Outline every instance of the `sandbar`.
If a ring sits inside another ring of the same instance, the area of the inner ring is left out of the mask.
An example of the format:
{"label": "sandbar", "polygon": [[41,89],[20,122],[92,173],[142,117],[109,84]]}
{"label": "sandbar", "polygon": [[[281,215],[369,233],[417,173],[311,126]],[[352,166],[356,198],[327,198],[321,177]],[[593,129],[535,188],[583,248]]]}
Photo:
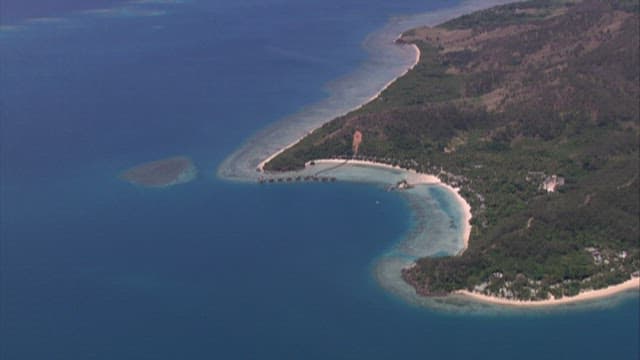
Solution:
{"label": "sandbar", "polygon": [[130,168],[120,174],[120,178],[134,184],[149,187],[167,187],[192,181],[197,175],[197,170],[190,158],[183,156],[175,156],[158,160],[143,163]]}

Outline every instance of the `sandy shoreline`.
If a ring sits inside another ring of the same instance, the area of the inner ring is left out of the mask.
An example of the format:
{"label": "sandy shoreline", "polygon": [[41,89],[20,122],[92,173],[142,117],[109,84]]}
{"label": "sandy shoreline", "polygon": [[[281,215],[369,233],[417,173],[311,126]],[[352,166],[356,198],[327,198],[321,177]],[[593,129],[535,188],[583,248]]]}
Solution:
{"label": "sandy shoreline", "polygon": [[[451,296],[458,296],[471,301],[511,307],[528,308],[548,307],[571,304],[601,299],[622,293],[634,290],[640,291],[640,278],[632,278],[622,283],[601,289],[584,291],[575,296],[544,300],[528,301],[513,300],[462,290],[457,291],[451,294]],[[463,212],[463,239],[464,243],[463,248],[457,255],[461,254],[468,248],[471,230],[471,226],[470,221],[472,217],[471,208],[467,201],[460,195],[459,188],[455,188],[445,183],[436,176],[430,174],[420,173],[414,170],[409,170],[383,163],[361,160],[325,159],[313,160],[316,165],[323,164],[332,165],[345,164],[365,166],[375,168],[381,168],[404,172],[407,175],[406,180],[410,185],[424,184],[441,186],[446,188],[454,194],[454,197]]]}
{"label": "sandy shoreline", "polygon": [[573,304],[593,300],[598,300],[632,290],[640,291],[640,278],[632,278],[622,283],[604,288],[595,290],[589,290],[582,292],[577,295],[569,297],[565,297],[558,299],[554,299],[531,301],[526,301],[514,300],[496,297],[463,290],[456,291],[454,294],[469,299],[480,302],[511,307],[521,307],[526,308],[555,306],[560,305]]}
{"label": "sandy shoreline", "polygon": [[[527,308],[563,305],[599,299],[636,289],[640,289],[640,279],[634,278],[620,284],[603,289],[587,291],[572,297],[537,301],[519,301],[500,298],[462,290],[451,293],[451,297],[459,297],[479,303],[486,303],[510,307],[518,307]],[[348,164],[390,169],[402,171],[407,174],[407,181],[411,184],[430,184],[443,186],[453,193],[456,201],[462,210],[464,222],[462,231],[463,241],[463,249],[456,255],[460,255],[468,248],[471,231],[471,208],[469,204],[460,194],[460,189],[451,186],[441,181],[437,176],[399,168],[387,164],[360,160],[348,160]],[[410,44],[415,50],[415,59],[412,65],[399,75],[387,83],[377,92],[365,101],[341,114],[345,115],[362,107],[379,97],[381,93],[401,77],[405,75],[415,67],[419,62],[421,54],[419,48],[414,44]],[[310,134],[313,130],[339,116],[328,118],[323,123],[308,131],[294,141],[272,153],[257,165],[258,171],[263,172],[265,164],[296,144]],[[468,9],[464,8],[473,2],[471,2],[463,2],[462,6],[456,11],[460,12],[456,16],[479,9],[472,6]],[[321,159],[314,162],[319,163],[332,164],[345,163],[345,160],[335,159]],[[494,1],[492,6],[515,1]],[[487,5],[493,1],[486,1]]]}
{"label": "sandy shoreline", "polygon": [[[397,80],[405,75],[415,67],[418,63],[421,57],[421,53],[418,47],[414,44],[409,44],[415,51],[415,59],[412,65],[408,68],[401,74],[386,84],[375,94],[368,99],[368,100],[343,114],[342,115],[355,111],[363,107],[367,104],[379,97],[382,92],[383,92]],[[266,163],[267,163],[288,149],[295,145],[316,129],[309,131],[309,132],[288,145],[282,148],[268,157],[258,164],[257,169],[264,172],[264,167]],[[399,38],[403,35],[401,34],[397,37]],[[327,120],[329,121],[333,119]]]}
{"label": "sandy shoreline", "polygon": [[[413,44],[407,44],[415,50],[415,59],[412,65],[408,68],[401,74],[394,79],[385,84],[383,88],[378,92],[371,97],[365,102],[351,111],[356,110],[361,108],[365,106],[365,105],[379,97],[381,94],[383,92],[396,81],[400,78],[404,76],[410,71],[415,68],[415,66],[420,62],[421,52],[417,45]],[[403,36],[400,34],[397,39],[399,39]]]}
{"label": "sandy shoreline", "polygon": [[257,179],[259,174],[256,170],[261,168],[269,161],[286,149],[297,143],[315,129],[336,118],[362,106],[374,99],[392,83],[412,69],[418,62],[420,55],[413,44],[396,44],[399,35],[408,30],[423,26],[435,26],[446,21],[465,14],[514,1],[515,0],[463,0],[456,5],[411,15],[391,17],[385,25],[369,34],[360,45],[369,53],[368,59],[351,73],[327,83],[329,93],[327,97],[308,105],[268,126],[249,137],[241,146],[230,154],[218,167],[216,171],[218,177],[235,181],[251,181]]}
{"label": "sandy shoreline", "polygon": [[414,170],[409,170],[383,163],[361,160],[349,160],[347,161],[339,159],[320,159],[313,161],[317,164],[348,164],[390,169],[403,172],[407,174],[407,182],[411,185],[425,184],[434,185],[438,185],[448,189],[453,194],[456,201],[463,213],[463,248],[458,255],[465,251],[468,247],[471,230],[471,226],[470,222],[472,217],[471,211],[471,207],[465,199],[460,195],[459,188],[455,188],[445,183],[435,175],[418,172]]}

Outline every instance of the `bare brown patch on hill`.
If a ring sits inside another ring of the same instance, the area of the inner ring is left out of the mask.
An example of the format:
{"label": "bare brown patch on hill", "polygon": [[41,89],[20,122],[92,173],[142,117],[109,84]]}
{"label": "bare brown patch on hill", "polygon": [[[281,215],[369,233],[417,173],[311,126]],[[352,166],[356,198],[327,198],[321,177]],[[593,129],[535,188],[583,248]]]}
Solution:
{"label": "bare brown patch on hill", "polygon": [[352,148],[354,155],[357,155],[361,142],[362,144],[363,137],[362,133],[358,130],[356,130],[353,135],[352,146]]}
{"label": "bare brown patch on hill", "polygon": [[[424,42],[438,48],[442,62],[448,65],[447,74],[464,75],[468,78],[465,96],[478,98],[490,111],[503,111],[506,107],[529,103],[549,103],[553,109],[559,110],[578,105],[573,99],[579,86],[588,86],[587,83],[618,87],[617,92],[626,97],[638,95],[629,83],[632,79],[620,79],[618,66],[623,65],[609,62],[592,69],[575,72],[569,71],[569,63],[572,70],[580,60],[604,55],[637,58],[637,52],[629,53],[630,47],[619,45],[625,41],[637,41],[637,36],[629,36],[638,30],[638,17],[631,13],[613,9],[604,1],[586,1],[572,7],[556,9],[544,17],[521,23],[495,27],[464,29],[449,29],[442,27],[416,29],[403,36],[402,42]],[[517,9],[515,13],[541,14],[541,9]],[[596,101],[595,97],[588,96],[587,102]],[[588,60],[598,65],[597,58]]]}

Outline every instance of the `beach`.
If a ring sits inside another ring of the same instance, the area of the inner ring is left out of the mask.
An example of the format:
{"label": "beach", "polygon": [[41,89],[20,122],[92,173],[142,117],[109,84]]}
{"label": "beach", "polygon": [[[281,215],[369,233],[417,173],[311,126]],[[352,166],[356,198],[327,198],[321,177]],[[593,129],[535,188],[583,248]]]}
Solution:
{"label": "beach", "polygon": [[[248,143],[226,159],[218,170],[218,175],[223,178],[239,180],[251,180],[270,173],[263,170],[266,164],[285,151],[294,146],[316,129],[335,118],[360,108],[379,97],[381,93],[398,79],[406,74],[419,63],[421,52],[415,44],[398,45],[395,41],[399,38],[398,31],[392,38],[387,30],[383,30],[381,35],[372,36],[377,43],[374,51],[404,53],[405,59],[410,49],[412,60],[400,71],[396,72],[392,79],[386,81],[370,96],[358,95],[360,100],[348,107],[335,106],[337,98],[341,96],[342,88],[332,94],[326,101],[322,101],[276,124],[261,134],[252,138]],[[451,193],[462,213],[461,225],[462,247],[455,255],[461,255],[469,246],[470,241],[472,212],[470,204],[460,195],[460,190],[445,183],[435,175],[419,173],[413,170],[403,169],[382,163],[360,160],[326,159],[318,159],[313,161],[317,165],[337,165],[343,163],[352,165],[401,171],[405,174],[407,182],[413,185],[435,185],[445,188]],[[462,297],[469,300],[499,305],[532,306],[560,305],[610,296],[629,289],[636,282],[630,281],[610,288],[585,292],[569,298],[530,302],[520,302],[463,291],[454,292],[451,297]],[[457,7],[444,10],[440,13],[425,17],[417,17],[404,23],[402,31],[425,25],[435,25],[454,17],[484,8],[512,1],[488,1],[486,2],[465,2]],[[365,74],[358,72],[352,82],[340,83],[344,87],[372,87],[371,83],[364,79],[374,73]],[[289,176],[293,174],[312,174],[308,163],[306,168],[300,172],[288,172],[280,175]],[[415,262],[410,262],[405,266],[413,266]],[[396,24],[392,29],[397,30],[400,26]],[[372,57],[378,56],[372,52]],[[346,104],[341,100],[340,105]]]}
{"label": "beach", "polygon": [[410,71],[418,62],[420,54],[415,45],[395,43],[399,35],[411,29],[423,26],[434,26],[453,18],[479,10],[511,2],[513,0],[487,0],[485,1],[464,1],[454,6],[418,14],[391,18],[385,26],[369,34],[360,46],[368,54],[368,59],[352,72],[327,83],[325,87],[327,97],[317,102],[305,106],[283,118],[275,119],[272,123],[251,136],[222,162],[216,171],[218,178],[236,181],[253,181],[259,176],[255,169],[262,169],[265,164],[276,156],[297,143],[314,130],[333,119],[357,109],[374,99],[398,78]]}
{"label": "beach", "polygon": [[[388,82],[375,94],[368,99],[363,103],[339,116],[345,115],[350,112],[360,109],[368,103],[374,100],[379,97],[382,93],[399,78],[405,75],[415,67],[418,63],[420,59],[421,53],[418,47],[414,44],[406,45],[415,51],[415,56],[413,64],[408,68],[401,74],[392,80]],[[294,146],[312,132],[312,130],[306,134],[298,138],[294,141],[288,145],[280,149],[263,160],[259,163],[257,167],[260,171],[264,171],[264,166],[270,161],[288,149]],[[398,35],[398,40],[402,35],[402,34]]]}
{"label": "beach", "polygon": [[454,293],[456,296],[460,296],[466,299],[497,305],[513,307],[529,308],[554,306],[572,304],[589,301],[598,300],[634,290],[640,291],[640,278],[636,277],[619,284],[600,289],[583,291],[577,295],[569,297],[564,297],[557,299],[552,299],[533,301],[524,301],[501,298],[482,294],[465,290],[460,290]]}
{"label": "beach", "polygon": [[409,170],[383,163],[363,160],[349,160],[347,161],[339,159],[321,159],[313,161],[316,164],[328,164],[333,165],[344,164],[348,164],[400,171],[405,172],[407,183],[411,185],[435,185],[443,187],[450,191],[454,197],[456,202],[462,211],[463,215],[462,222],[463,226],[462,230],[463,244],[463,248],[459,255],[468,248],[471,231],[471,226],[470,222],[472,217],[471,208],[469,204],[460,194],[460,189],[445,183],[435,175],[423,173],[410,169]]}
{"label": "beach", "polygon": [[[541,308],[580,303],[598,300],[634,290],[640,291],[640,278],[636,277],[619,284],[600,289],[583,291],[577,295],[563,298],[531,301],[522,301],[497,297],[464,290],[458,290],[449,295],[452,299],[457,298],[464,300],[494,305],[518,308]],[[433,185],[446,188],[452,195],[462,212],[462,227],[463,249],[455,255],[461,255],[469,246],[471,227],[470,221],[472,217],[471,206],[460,194],[459,189],[445,183],[435,175],[418,172],[414,170],[377,162],[361,160],[327,159],[313,160],[314,165],[307,163],[304,172],[313,171],[313,167],[324,166],[349,165],[389,170],[402,173],[404,178],[409,185]],[[413,262],[407,266],[414,266]]]}

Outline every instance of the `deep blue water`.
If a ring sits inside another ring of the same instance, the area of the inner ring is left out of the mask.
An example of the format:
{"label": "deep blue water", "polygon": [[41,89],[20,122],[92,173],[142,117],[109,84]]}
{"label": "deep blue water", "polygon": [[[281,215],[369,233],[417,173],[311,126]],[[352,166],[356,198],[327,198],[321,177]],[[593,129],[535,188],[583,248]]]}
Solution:
{"label": "deep blue water", "polygon": [[11,0],[0,2],[0,23],[6,24],[19,22],[25,19],[41,17],[58,16],[64,16],[70,11],[97,9],[116,5],[126,3],[128,0],[68,0],[62,1],[40,0]]}
{"label": "deep blue water", "polygon": [[[401,198],[376,187],[344,183],[263,187],[219,181],[213,175],[218,164],[248,137],[270,123],[324,96],[323,85],[354,70],[367,56],[358,45],[392,16],[452,5],[451,1],[326,0],[322,1],[248,0],[146,4],[142,12],[120,9],[105,17],[68,12],[77,6],[70,0],[49,11],[38,7],[38,17],[65,14],[59,23],[29,24],[26,10],[12,19],[22,30],[0,33],[1,217],[0,359],[394,359],[408,356],[435,359],[548,359],[637,359],[639,310],[637,297],[607,309],[509,316],[460,315],[440,313],[408,305],[384,292],[372,278],[372,262],[409,229],[409,207]],[[165,190],[141,189],[119,181],[116,174],[130,165],[175,154],[192,155],[201,172],[197,181]],[[8,0],[2,6],[18,8],[19,0]]]}

